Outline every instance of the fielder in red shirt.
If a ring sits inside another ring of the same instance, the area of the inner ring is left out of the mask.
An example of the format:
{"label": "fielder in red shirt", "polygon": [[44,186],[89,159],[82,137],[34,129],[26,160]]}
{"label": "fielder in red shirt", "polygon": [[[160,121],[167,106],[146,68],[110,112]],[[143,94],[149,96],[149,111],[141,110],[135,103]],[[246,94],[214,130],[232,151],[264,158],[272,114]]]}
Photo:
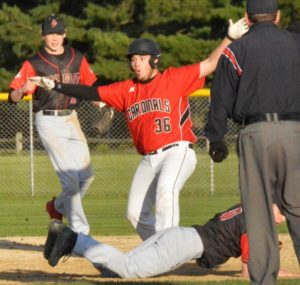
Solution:
{"label": "fielder in red shirt", "polygon": [[[133,142],[137,150],[143,157],[134,176],[129,194],[127,216],[143,240],[147,239],[158,231],[173,226],[179,226],[179,193],[186,181],[192,174],[196,166],[197,159],[192,145],[197,140],[192,131],[191,113],[189,107],[188,96],[198,89],[203,87],[205,83],[205,77],[215,70],[219,57],[225,47],[234,39],[241,37],[248,29],[247,23],[242,19],[235,23],[230,22],[228,35],[216,49],[210,54],[208,58],[198,63],[176,68],[171,67],[161,73],[158,68],[160,59],[160,51],[157,43],[149,39],[136,39],[130,44],[127,55],[132,70],[135,78],[104,86],[96,87],[56,83],[52,80],[39,77],[31,79],[34,83],[42,87],[55,90],[61,93],[84,100],[103,101],[117,110],[124,113],[126,118]],[[152,214],[153,206],[157,212]]]}

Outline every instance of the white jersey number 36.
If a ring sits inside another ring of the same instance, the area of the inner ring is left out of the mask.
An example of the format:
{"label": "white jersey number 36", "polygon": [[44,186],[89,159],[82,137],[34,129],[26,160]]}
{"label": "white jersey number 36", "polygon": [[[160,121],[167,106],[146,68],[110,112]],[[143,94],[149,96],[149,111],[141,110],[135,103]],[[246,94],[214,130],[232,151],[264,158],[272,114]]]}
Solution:
{"label": "white jersey number 36", "polygon": [[167,133],[171,132],[171,128],[170,117],[165,117],[163,118],[159,118],[155,119],[156,129],[155,128],[155,133],[159,134],[165,132],[163,133]]}

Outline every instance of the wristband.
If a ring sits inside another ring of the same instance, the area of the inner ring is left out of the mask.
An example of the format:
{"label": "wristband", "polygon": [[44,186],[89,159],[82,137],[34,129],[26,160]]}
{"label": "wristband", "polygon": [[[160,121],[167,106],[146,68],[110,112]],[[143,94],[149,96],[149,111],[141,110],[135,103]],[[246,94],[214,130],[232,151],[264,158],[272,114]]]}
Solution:
{"label": "wristband", "polygon": [[226,37],[227,38],[231,41],[234,41],[235,39],[231,37],[227,34]]}

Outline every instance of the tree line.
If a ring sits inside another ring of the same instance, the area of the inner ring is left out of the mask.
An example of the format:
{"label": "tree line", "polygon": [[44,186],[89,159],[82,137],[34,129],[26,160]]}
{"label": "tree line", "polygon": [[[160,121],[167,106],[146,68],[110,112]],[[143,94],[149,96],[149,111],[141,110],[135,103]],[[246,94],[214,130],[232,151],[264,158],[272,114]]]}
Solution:
{"label": "tree line", "polygon": [[[125,55],[129,44],[134,38],[145,37],[157,40],[162,52],[162,60],[161,69],[171,66],[178,66],[199,61],[207,56],[218,44],[226,34],[228,19],[232,18],[235,22],[244,15],[246,0],[91,0],[53,0],[29,0],[25,1],[9,0],[3,0],[0,9],[0,91],[9,91],[9,83],[20,67],[22,62],[34,54],[43,44],[41,37],[41,24],[43,19],[53,13],[58,14],[64,21],[67,28],[67,37],[66,44],[75,47],[85,54],[99,78],[99,83],[107,83],[128,78],[130,73]],[[282,16],[281,27],[286,28],[291,21],[300,20],[300,1],[290,0],[278,0]]]}

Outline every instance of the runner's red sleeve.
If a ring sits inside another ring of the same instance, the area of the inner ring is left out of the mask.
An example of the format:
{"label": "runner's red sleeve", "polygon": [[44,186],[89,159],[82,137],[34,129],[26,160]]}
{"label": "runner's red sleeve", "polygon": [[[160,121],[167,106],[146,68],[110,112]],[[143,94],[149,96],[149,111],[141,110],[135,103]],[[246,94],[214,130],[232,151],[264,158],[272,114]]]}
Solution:
{"label": "runner's red sleeve", "polygon": [[249,248],[248,237],[246,233],[242,235],[240,240],[241,254],[241,258],[242,262],[247,263],[248,263],[249,259]]}

